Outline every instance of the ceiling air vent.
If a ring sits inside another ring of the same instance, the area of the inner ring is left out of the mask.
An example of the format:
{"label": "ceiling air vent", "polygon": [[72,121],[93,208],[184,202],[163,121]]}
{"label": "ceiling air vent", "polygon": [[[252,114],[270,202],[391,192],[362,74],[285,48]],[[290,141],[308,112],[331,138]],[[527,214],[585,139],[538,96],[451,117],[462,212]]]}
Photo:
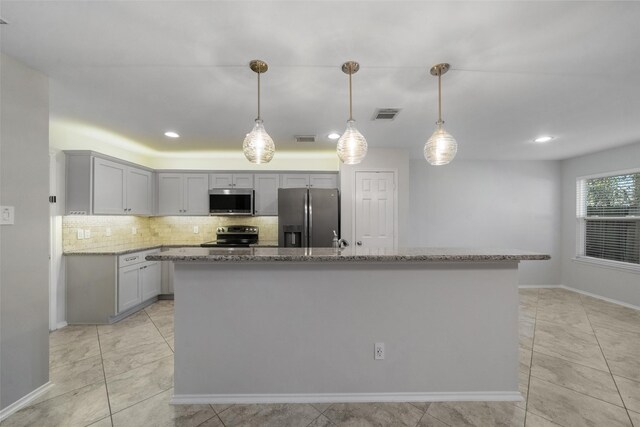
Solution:
{"label": "ceiling air vent", "polygon": [[377,120],[390,121],[394,120],[401,110],[397,108],[380,108],[382,109],[377,109],[374,113],[373,119],[371,119],[375,121]]}
{"label": "ceiling air vent", "polygon": [[316,142],[316,136],[314,135],[295,135],[296,142],[299,143],[311,143]]}

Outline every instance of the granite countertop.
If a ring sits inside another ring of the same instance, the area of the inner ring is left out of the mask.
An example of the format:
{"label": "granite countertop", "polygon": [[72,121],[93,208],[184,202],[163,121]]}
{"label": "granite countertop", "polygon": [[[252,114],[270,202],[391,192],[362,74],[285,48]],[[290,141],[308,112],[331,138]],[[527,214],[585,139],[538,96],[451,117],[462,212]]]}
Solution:
{"label": "granite countertop", "polygon": [[137,244],[133,245],[119,245],[107,246],[99,248],[78,250],[74,251],[65,251],[62,255],[122,255],[137,252],[155,249],[170,248],[179,248],[188,247],[199,248],[200,244],[148,244],[144,245]]}
{"label": "granite countertop", "polygon": [[[99,248],[70,251],[65,251],[63,255],[122,255],[137,252],[155,249],[178,248],[188,247],[189,248],[200,248],[200,243],[192,243],[180,244],[172,243],[170,244],[150,244],[142,245],[138,244],[130,245],[117,245],[107,246]],[[278,247],[278,240],[260,240],[257,244],[251,245],[251,247]]]}
{"label": "granite countertop", "polygon": [[410,248],[388,249],[369,249],[352,247],[340,250],[329,248],[271,248],[267,247],[239,248],[192,248],[184,247],[146,256],[147,260],[173,261],[180,262],[357,262],[361,261],[386,262],[469,262],[511,261],[532,260],[549,260],[551,255],[509,249],[455,248]]}

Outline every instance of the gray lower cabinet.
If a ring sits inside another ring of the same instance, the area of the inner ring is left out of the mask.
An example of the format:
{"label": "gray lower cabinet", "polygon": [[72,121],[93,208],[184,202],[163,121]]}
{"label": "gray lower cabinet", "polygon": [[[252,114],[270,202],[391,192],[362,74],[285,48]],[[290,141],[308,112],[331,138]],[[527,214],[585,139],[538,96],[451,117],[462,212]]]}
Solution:
{"label": "gray lower cabinet", "polygon": [[65,255],[67,292],[66,298],[67,320],[68,324],[107,324],[112,323],[147,305],[161,293],[162,274],[160,261],[146,261],[145,257],[150,254],[159,252],[159,248],[123,255]]}

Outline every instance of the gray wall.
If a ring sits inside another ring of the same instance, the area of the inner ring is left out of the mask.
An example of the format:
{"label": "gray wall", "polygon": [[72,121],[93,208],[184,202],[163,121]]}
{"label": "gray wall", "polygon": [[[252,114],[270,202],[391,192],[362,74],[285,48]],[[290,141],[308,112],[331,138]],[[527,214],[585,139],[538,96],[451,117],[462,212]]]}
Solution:
{"label": "gray wall", "polygon": [[49,118],[48,101],[48,78],[5,55],[0,54],[1,105],[0,154],[0,204],[15,206],[15,225],[0,225],[0,408],[4,408],[48,382],[48,257],[49,221],[48,194],[49,190],[48,125]]}
{"label": "gray wall", "polygon": [[565,285],[630,304],[640,306],[640,274],[636,272],[626,271],[581,263],[572,260],[576,254],[576,179],[581,176],[618,171],[628,169],[640,168],[640,143],[562,161],[562,170],[562,281]]}
{"label": "gray wall", "polygon": [[560,161],[513,161],[455,160],[448,165],[435,167],[422,160],[410,160],[410,187],[409,246],[514,248],[551,254],[551,261],[521,262],[519,272],[519,284],[524,285],[558,285],[561,279],[560,244]]}

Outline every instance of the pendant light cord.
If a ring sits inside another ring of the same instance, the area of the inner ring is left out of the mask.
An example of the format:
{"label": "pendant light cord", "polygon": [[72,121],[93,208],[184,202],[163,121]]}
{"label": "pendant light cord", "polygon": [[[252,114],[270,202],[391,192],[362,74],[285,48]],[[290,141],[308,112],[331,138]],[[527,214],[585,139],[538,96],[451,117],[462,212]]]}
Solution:
{"label": "pendant light cord", "polygon": [[352,75],[353,71],[350,65],[349,74],[349,120],[351,121],[353,120],[352,113]]}
{"label": "pendant light cord", "polygon": [[442,124],[443,122],[441,116],[441,76],[442,72],[441,69],[438,73],[438,90],[439,94],[438,99],[438,105],[439,115],[438,124]]}
{"label": "pendant light cord", "polygon": [[258,99],[257,97],[258,103],[258,115],[257,120],[261,120],[260,103],[260,71],[257,72],[258,78]]}

